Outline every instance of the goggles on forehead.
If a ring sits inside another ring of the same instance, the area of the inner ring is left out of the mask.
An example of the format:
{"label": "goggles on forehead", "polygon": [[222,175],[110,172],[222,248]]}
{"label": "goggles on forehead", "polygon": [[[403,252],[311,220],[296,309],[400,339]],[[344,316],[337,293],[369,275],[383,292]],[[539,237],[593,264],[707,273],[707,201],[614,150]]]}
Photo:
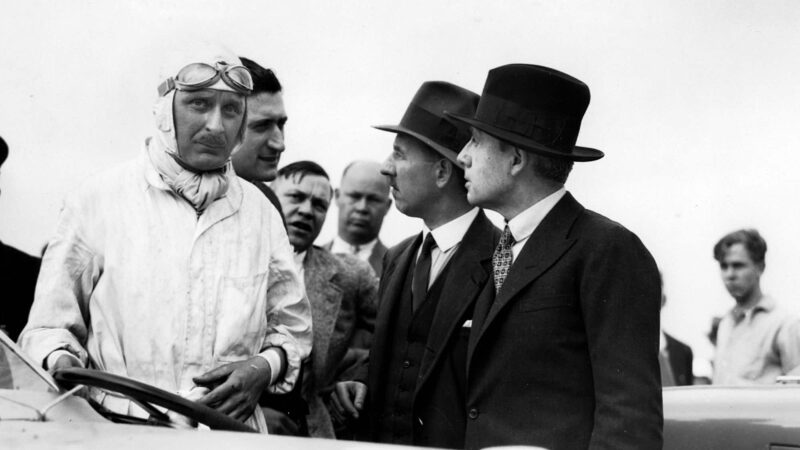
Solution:
{"label": "goggles on forehead", "polygon": [[210,87],[221,79],[224,83],[238,93],[246,95],[250,94],[253,88],[253,81],[250,73],[243,65],[229,65],[223,62],[216,62],[214,66],[204,63],[197,63],[189,64],[179,71],[177,76],[168,78],[158,86],[158,92],[161,97],[173,90],[194,91]]}

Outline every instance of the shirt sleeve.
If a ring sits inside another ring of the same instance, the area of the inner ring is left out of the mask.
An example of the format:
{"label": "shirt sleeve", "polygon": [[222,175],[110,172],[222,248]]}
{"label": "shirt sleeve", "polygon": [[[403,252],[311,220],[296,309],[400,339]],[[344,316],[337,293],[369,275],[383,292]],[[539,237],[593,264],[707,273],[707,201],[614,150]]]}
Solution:
{"label": "shirt sleeve", "polygon": [[793,315],[788,316],[782,325],[776,337],[776,342],[783,373],[797,375],[800,371],[800,317]]}
{"label": "shirt sleeve", "polygon": [[268,305],[267,317],[268,327],[263,350],[269,347],[280,347],[286,352],[287,366],[284,377],[267,389],[274,393],[286,393],[291,391],[298,376],[302,361],[310,355],[312,341],[312,329],[310,305],[293,259],[293,252],[280,218],[273,213],[270,234],[271,252],[269,268],[269,281],[267,293]]}
{"label": "shirt sleeve", "polygon": [[65,350],[76,356],[85,367],[88,361],[88,354],[84,346],[88,336],[89,306],[89,298],[102,269],[102,259],[95,254],[83,238],[83,222],[88,214],[82,214],[77,199],[67,200],[60,214],[55,235],[49,243],[43,260],[36,288],[35,299],[31,309],[28,322],[19,339],[21,348],[44,367],[49,355],[56,350]]}

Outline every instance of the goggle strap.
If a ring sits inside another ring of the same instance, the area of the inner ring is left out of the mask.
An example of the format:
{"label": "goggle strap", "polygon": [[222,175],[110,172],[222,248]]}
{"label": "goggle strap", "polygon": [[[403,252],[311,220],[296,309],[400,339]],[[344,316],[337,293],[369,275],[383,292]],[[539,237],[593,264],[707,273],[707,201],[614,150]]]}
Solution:
{"label": "goggle strap", "polygon": [[158,90],[159,96],[164,96],[176,87],[174,79],[171,77],[165,80],[158,86]]}

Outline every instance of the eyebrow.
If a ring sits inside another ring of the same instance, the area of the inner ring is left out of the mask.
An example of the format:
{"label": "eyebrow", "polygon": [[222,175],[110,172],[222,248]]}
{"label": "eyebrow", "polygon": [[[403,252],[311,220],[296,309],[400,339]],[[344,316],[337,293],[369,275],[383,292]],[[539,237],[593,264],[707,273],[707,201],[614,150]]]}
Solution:
{"label": "eyebrow", "polygon": [[265,125],[271,122],[276,122],[280,123],[283,122],[285,123],[288,119],[288,117],[284,116],[283,117],[277,118],[269,118],[259,119],[254,121],[249,124],[250,127],[256,127]]}

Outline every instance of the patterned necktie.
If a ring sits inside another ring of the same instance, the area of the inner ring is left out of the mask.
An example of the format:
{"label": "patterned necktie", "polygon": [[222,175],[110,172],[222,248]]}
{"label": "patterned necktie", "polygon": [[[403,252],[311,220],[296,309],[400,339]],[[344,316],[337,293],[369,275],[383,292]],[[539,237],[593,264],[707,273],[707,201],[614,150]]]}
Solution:
{"label": "patterned necktie", "polygon": [[416,311],[425,300],[427,295],[431,265],[431,252],[436,243],[433,237],[432,233],[428,233],[422,245],[421,252],[415,266],[412,281],[412,303],[413,311]]}
{"label": "patterned necktie", "polygon": [[493,254],[492,258],[494,273],[494,282],[496,290],[496,294],[499,293],[500,289],[504,282],[511,266],[513,257],[512,248],[515,243],[514,238],[510,231],[508,225],[506,225],[502,234],[499,242]]}

